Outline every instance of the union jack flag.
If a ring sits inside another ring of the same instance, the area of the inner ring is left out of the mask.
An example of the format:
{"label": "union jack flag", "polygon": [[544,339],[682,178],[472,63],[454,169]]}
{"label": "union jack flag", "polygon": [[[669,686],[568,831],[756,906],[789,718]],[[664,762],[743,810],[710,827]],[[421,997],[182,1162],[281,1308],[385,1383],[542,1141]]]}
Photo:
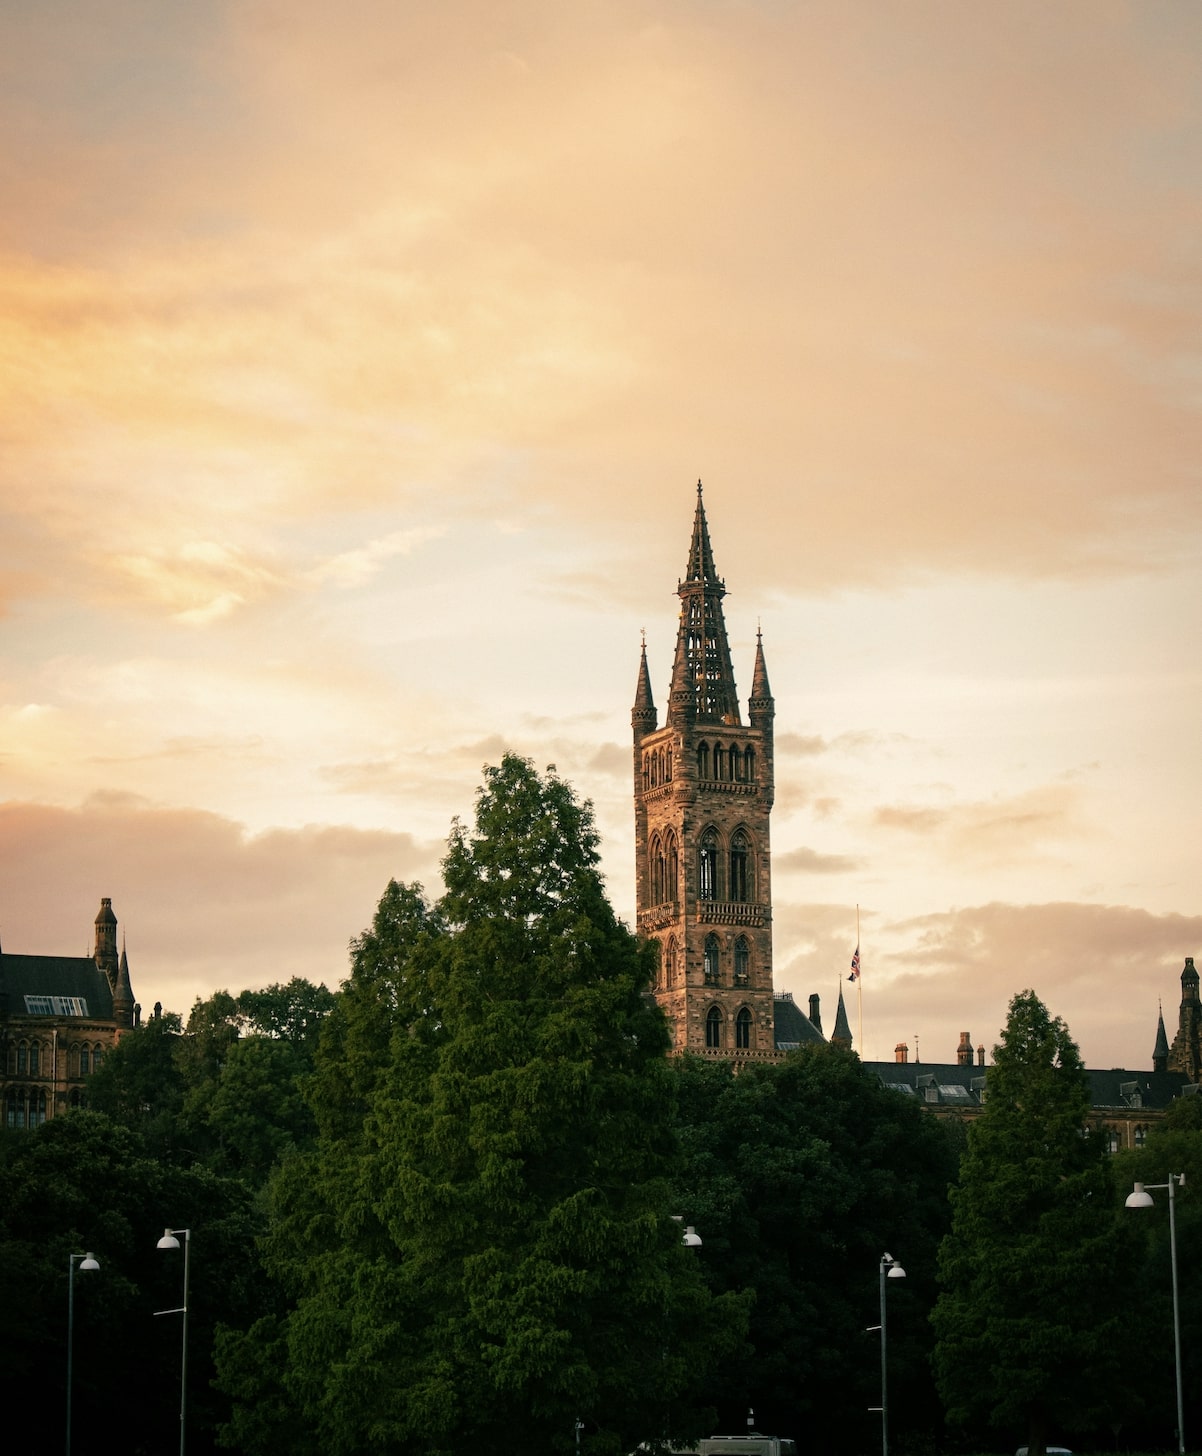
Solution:
{"label": "union jack flag", "polygon": [[849,981],[854,982],[858,980],[860,973],[860,953],[858,944],[852,956],[849,978],[848,976]]}

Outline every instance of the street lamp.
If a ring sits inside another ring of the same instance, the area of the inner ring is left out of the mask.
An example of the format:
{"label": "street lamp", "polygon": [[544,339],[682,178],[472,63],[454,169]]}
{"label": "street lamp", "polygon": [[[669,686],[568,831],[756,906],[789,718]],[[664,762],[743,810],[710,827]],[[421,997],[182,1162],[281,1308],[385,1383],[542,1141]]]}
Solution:
{"label": "street lamp", "polygon": [[1125,1206],[1130,1209],[1154,1207],[1154,1201],[1147,1189],[1167,1188],[1169,1196],[1169,1216],[1176,1384],[1178,1452],[1183,1454],[1185,1450],[1178,1283],[1174,1193],[1175,1186],[1184,1186],[1185,1173],[1175,1175],[1170,1174],[1167,1183],[1147,1185],[1140,1182],[1134,1182],[1134,1190],[1125,1201]]}
{"label": "street lamp", "polygon": [[886,1278],[906,1278],[905,1269],[888,1253],[884,1253],[881,1258],[879,1268],[880,1306],[880,1325],[875,1327],[869,1327],[869,1331],[879,1328],[880,1336],[881,1368],[881,1404],[879,1408],[882,1417],[881,1430],[882,1456],[888,1456],[887,1395],[887,1348],[886,1325]]}
{"label": "street lamp", "polygon": [[66,1410],[66,1456],[71,1456],[72,1444],[73,1347],[74,1323],[74,1281],[77,1261],[82,1272],[98,1272],[100,1265],[92,1253],[88,1252],[84,1254],[69,1254],[68,1332],[67,1343]]}
{"label": "street lamp", "polygon": [[156,1316],[177,1313],[182,1313],[180,1424],[180,1439],[179,1446],[180,1456],[185,1456],[186,1415],[187,1338],[190,1236],[190,1229],[176,1229],[166,1228],[156,1247],[161,1250],[178,1250],[180,1246],[177,1235],[182,1235],[184,1240],[183,1305],[177,1308],[155,1312]]}

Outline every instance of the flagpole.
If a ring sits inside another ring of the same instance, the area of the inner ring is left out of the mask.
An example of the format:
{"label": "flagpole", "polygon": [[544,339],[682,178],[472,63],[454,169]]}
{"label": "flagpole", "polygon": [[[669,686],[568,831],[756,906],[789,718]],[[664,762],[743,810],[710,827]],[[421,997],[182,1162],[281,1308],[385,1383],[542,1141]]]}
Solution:
{"label": "flagpole", "polygon": [[[859,1033],[859,1051],[862,1060],[866,1060],[863,1033],[862,1000],[862,959],[861,962],[861,970],[856,979],[858,1007]],[[857,902],[856,911],[857,926],[856,931],[856,940],[857,952],[860,947],[860,926],[859,907]]]}

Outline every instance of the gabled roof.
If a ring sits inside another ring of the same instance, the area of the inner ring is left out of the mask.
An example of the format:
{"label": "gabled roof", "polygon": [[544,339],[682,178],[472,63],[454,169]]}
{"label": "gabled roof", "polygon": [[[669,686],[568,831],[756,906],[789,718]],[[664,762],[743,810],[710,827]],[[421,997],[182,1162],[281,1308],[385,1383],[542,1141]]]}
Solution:
{"label": "gabled roof", "polygon": [[776,1051],[788,1051],[806,1043],[822,1043],[825,1039],[794,1001],[791,992],[775,992],[774,997],[774,1038]]}
{"label": "gabled roof", "polygon": [[113,1019],[112,991],[106,976],[91,958],[0,953],[0,1012],[13,1016],[31,1015],[26,1006],[26,996],[72,998],[86,1002],[88,1016],[101,1019]]}

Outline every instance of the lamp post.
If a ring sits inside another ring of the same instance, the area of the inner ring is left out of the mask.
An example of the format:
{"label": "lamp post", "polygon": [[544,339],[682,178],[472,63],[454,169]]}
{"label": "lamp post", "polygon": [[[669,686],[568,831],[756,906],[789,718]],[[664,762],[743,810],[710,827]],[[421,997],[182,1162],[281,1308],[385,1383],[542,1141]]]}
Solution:
{"label": "lamp post", "polygon": [[66,1407],[66,1431],[65,1444],[66,1456],[71,1456],[72,1442],[73,1351],[74,1319],[74,1282],[77,1261],[82,1272],[99,1271],[100,1265],[91,1252],[83,1254],[69,1254],[68,1332],[67,1338]]}
{"label": "lamp post", "polygon": [[888,1456],[887,1345],[886,1322],[886,1278],[906,1278],[904,1268],[887,1252],[882,1255],[879,1266],[880,1325],[868,1330],[880,1329],[881,1380],[881,1434],[882,1456]]}
{"label": "lamp post", "polygon": [[1129,1209],[1154,1207],[1154,1201],[1147,1189],[1167,1188],[1169,1196],[1169,1218],[1175,1359],[1178,1453],[1184,1453],[1185,1449],[1178,1283],[1177,1252],[1175,1225],[1175,1207],[1174,1198],[1175,1186],[1184,1186],[1185,1173],[1175,1175],[1170,1174],[1167,1183],[1146,1185],[1140,1182],[1134,1182],[1134,1190],[1125,1201],[1125,1206]]}
{"label": "lamp post", "polygon": [[176,1229],[166,1228],[156,1247],[161,1250],[178,1250],[180,1246],[177,1235],[182,1235],[184,1240],[183,1304],[179,1308],[155,1312],[156,1316],[177,1313],[182,1313],[180,1419],[180,1439],[179,1446],[180,1456],[185,1456],[188,1303],[190,1236],[190,1229]]}

